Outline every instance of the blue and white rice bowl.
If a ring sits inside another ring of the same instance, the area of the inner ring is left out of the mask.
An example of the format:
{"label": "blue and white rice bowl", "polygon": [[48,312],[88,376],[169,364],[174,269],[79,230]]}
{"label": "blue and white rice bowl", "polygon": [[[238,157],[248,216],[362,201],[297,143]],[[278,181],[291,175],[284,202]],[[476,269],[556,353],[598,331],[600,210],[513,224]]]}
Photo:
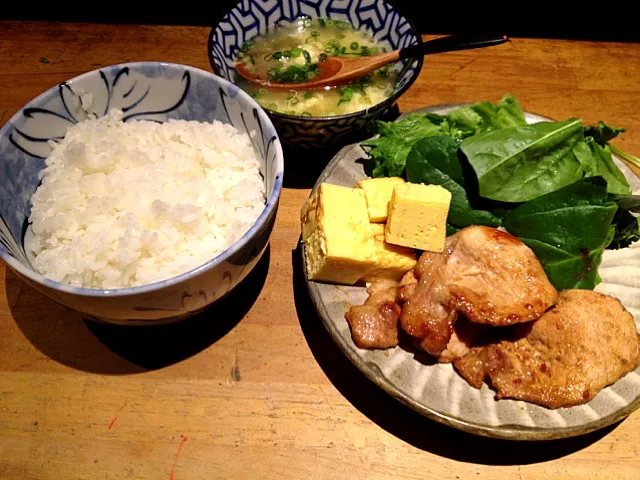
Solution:
{"label": "blue and white rice bowl", "polygon": [[[10,119],[0,130],[0,256],[20,278],[47,296],[89,318],[116,323],[153,323],[175,320],[193,315],[227,294],[252,270],[266,249],[275,219],[283,178],[283,156],[279,139],[271,120],[253,99],[233,84],[209,72],[185,65],[156,62],[138,62],[109,66],[91,71],[53,87],[30,102]],[[25,235],[29,230],[30,201],[40,182],[39,175],[55,142],[63,138],[68,128],[88,118],[87,110],[94,118],[106,115],[112,109],[122,110],[124,121],[147,120],[162,122],[172,119],[194,120],[201,122],[220,121],[248,134],[259,162],[266,193],[265,207],[252,227],[224,252],[196,268],[168,279],[129,288],[99,289],[77,287],[47,279],[34,269],[29,253],[25,248]]]}

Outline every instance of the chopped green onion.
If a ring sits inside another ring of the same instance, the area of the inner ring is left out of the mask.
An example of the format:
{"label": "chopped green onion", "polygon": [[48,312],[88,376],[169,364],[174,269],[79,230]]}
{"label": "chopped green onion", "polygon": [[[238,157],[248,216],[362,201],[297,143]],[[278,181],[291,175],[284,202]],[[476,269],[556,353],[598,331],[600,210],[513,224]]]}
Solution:
{"label": "chopped green onion", "polygon": [[341,54],[345,54],[346,52],[346,47],[342,47],[340,51]]}
{"label": "chopped green onion", "polygon": [[266,107],[266,108],[276,111],[278,110],[277,104],[273,103],[272,103],[270,104]]}
{"label": "chopped green onion", "polygon": [[283,53],[281,51],[277,51],[272,54],[272,58],[275,60],[280,60],[281,57],[282,59]]}
{"label": "chopped green onion", "polygon": [[316,37],[319,36],[319,32],[317,31],[312,31],[311,34],[312,37]]}
{"label": "chopped green onion", "polygon": [[312,114],[311,113],[307,111],[303,111],[301,114],[301,116],[306,117],[312,117]]}
{"label": "chopped green onion", "polygon": [[313,97],[313,94],[310,92],[305,92],[303,96],[305,99],[309,99]]}
{"label": "chopped green onion", "polygon": [[325,26],[326,28],[326,23],[324,19],[320,18],[319,20],[318,18],[318,22],[320,26],[324,28]]}
{"label": "chopped green onion", "polygon": [[356,50],[360,47],[359,46],[358,42],[352,42],[350,45],[351,50]]}
{"label": "chopped green onion", "polygon": [[292,58],[296,58],[300,56],[302,53],[302,49],[298,47],[294,47],[296,48],[291,49],[289,53]]}
{"label": "chopped green onion", "polygon": [[337,105],[348,102],[352,99],[354,93],[352,88],[348,87],[346,88],[340,92],[341,96],[340,100],[339,100]]}
{"label": "chopped green onion", "polygon": [[241,46],[240,51],[244,53],[245,53],[253,46],[253,42],[249,40],[248,40]]}
{"label": "chopped green onion", "polygon": [[296,95],[296,97],[293,97],[289,102],[290,105],[293,106],[299,103],[299,100]]}
{"label": "chopped green onion", "polygon": [[335,25],[335,21],[331,19],[327,19],[329,20],[326,20],[326,26],[329,27],[333,27]]}
{"label": "chopped green onion", "polygon": [[318,64],[304,65],[306,66],[291,65],[284,69],[274,68],[267,72],[269,80],[274,80],[283,83],[299,83],[317,77]]}
{"label": "chopped green onion", "polygon": [[271,53],[266,54],[264,57],[263,57],[265,61],[269,61],[272,60],[273,56]]}
{"label": "chopped green onion", "polygon": [[308,65],[311,63],[311,57],[308,51],[307,50],[303,50],[302,52],[305,60],[305,64]]}
{"label": "chopped green onion", "polygon": [[261,95],[266,95],[268,94],[268,90],[264,88],[260,88],[259,90],[258,88],[258,93]]}
{"label": "chopped green onion", "polygon": [[255,63],[255,58],[254,56],[250,56],[249,59],[251,64],[254,65]]}
{"label": "chopped green onion", "polygon": [[259,92],[253,92],[251,94],[250,92],[250,96],[254,99],[257,100],[260,96]]}
{"label": "chopped green onion", "polygon": [[297,113],[293,110],[288,110],[284,112],[287,114],[294,115]]}

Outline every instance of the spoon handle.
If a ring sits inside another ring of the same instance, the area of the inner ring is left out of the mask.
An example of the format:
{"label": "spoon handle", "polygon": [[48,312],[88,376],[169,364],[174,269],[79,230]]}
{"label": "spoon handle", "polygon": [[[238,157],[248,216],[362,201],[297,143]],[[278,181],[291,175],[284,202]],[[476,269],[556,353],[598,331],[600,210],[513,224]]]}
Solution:
{"label": "spoon handle", "polygon": [[403,59],[431,54],[470,49],[499,45],[509,41],[508,35],[501,35],[481,34],[479,35],[453,35],[439,38],[401,49],[399,53],[399,58]]}

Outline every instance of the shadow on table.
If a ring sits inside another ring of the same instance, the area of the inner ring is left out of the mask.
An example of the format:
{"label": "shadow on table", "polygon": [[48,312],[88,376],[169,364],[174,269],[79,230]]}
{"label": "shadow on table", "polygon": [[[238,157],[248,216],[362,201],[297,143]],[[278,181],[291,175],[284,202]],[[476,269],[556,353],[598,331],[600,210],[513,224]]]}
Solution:
{"label": "shadow on table", "polygon": [[353,406],[384,430],[419,449],[458,461],[491,465],[518,465],[542,462],[562,457],[582,449],[597,441],[616,428],[617,424],[583,436],[551,441],[526,442],[502,440],[478,436],[454,429],[426,418],[393,398],[363,375],[341,351],[326,330],[314,307],[306,287],[299,248],[292,252],[295,305],[304,335],[315,358],[331,382]]}
{"label": "shadow on table", "polygon": [[[286,188],[301,189],[312,188],[323,170],[340,149],[347,145],[358,143],[372,137],[373,133],[367,128],[365,128],[342,140],[339,145],[331,146],[323,149],[313,150],[308,150],[296,148],[288,145],[283,145],[283,151],[285,170],[283,185]],[[398,118],[400,114],[398,105],[396,103],[387,113],[380,118],[381,121],[392,121]]]}
{"label": "shadow on table", "polygon": [[102,323],[82,319],[80,314],[70,311],[47,298],[27,285],[23,285],[19,298],[11,312],[18,326],[30,342],[41,352],[57,362],[82,371],[104,374],[129,374],[162,368],[190,357],[205,349],[230,332],[248,312],[261,292],[268,272],[271,248],[267,247],[266,251],[251,273],[225,297],[197,315],[175,323],[153,326],[125,326]]}

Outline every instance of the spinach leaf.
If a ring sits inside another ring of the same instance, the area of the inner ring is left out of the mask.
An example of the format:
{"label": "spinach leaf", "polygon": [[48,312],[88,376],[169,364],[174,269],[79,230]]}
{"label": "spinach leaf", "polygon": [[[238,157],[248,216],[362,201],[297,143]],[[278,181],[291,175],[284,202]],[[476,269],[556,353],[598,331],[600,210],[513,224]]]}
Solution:
{"label": "spinach leaf", "polygon": [[607,247],[607,249],[618,249],[625,248],[637,241],[640,240],[640,226],[638,217],[634,216],[627,210],[619,208],[615,215],[613,220],[614,228],[614,235],[612,241]]}
{"label": "spinach leaf", "polygon": [[593,289],[601,280],[598,274],[598,267],[602,260],[603,248],[581,251],[579,255],[573,255],[545,243],[533,239],[521,238],[523,242],[533,250],[540,261],[551,283],[559,290],[572,288]]}
{"label": "spinach leaf", "polygon": [[609,125],[600,120],[596,126],[588,126],[584,128],[584,137],[592,137],[596,142],[602,146],[604,146],[611,140],[616,137],[620,134],[626,131],[624,128],[620,128]]}
{"label": "spinach leaf", "polygon": [[615,202],[608,200],[606,189],[607,183],[602,177],[588,177],[523,204],[508,214],[503,221],[503,226],[511,233],[517,236],[534,251],[540,260],[550,281],[557,289],[576,288],[593,289],[600,280],[597,274],[597,269],[601,261],[603,250],[613,240],[614,230],[611,224],[618,207]]}
{"label": "spinach leaf", "polygon": [[435,136],[418,141],[410,151],[407,158],[406,173],[408,182],[440,185],[452,193],[451,203],[447,219],[447,234],[451,234],[461,228],[471,225],[478,225],[499,226],[501,222],[500,218],[488,211],[477,209],[471,203],[473,199],[470,195],[469,181],[465,179],[465,173],[457,155],[460,140],[445,136]]}
{"label": "spinach leaf", "polygon": [[640,213],[640,195],[614,195],[610,198],[617,202],[620,208],[636,213]]}
{"label": "spinach leaf", "polygon": [[573,151],[574,145],[584,138],[581,119],[571,119],[564,122],[542,122],[525,126],[504,128],[479,134],[464,140],[460,147],[475,171],[478,179],[480,195],[490,199],[506,202],[526,202],[570,184],[582,178],[583,170],[580,162]]}
{"label": "spinach leaf", "polygon": [[640,158],[639,158],[608,143],[609,141],[626,131],[624,128],[620,128],[609,125],[600,120],[596,126],[587,126],[584,130],[584,134],[586,138],[592,137],[600,146],[607,147],[614,154],[635,166],[640,168]]}
{"label": "spinach leaf", "polygon": [[618,210],[614,216],[613,223],[615,230],[613,241],[606,247],[609,249],[616,249],[625,248],[635,242],[640,240],[640,219],[631,213],[640,213],[640,196],[634,195],[623,196],[615,195],[609,197],[618,204]]}
{"label": "spinach leaf", "polygon": [[585,176],[601,176],[606,180],[608,193],[623,195],[627,195],[631,194],[631,188],[627,180],[622,172],[615,164],[612,158],[611,151],[607,145],[603,146],[596,142],[593,137],[587,137],[584,141],[579,141],[574,147],[574,153],[580,162],[585,173]]}

